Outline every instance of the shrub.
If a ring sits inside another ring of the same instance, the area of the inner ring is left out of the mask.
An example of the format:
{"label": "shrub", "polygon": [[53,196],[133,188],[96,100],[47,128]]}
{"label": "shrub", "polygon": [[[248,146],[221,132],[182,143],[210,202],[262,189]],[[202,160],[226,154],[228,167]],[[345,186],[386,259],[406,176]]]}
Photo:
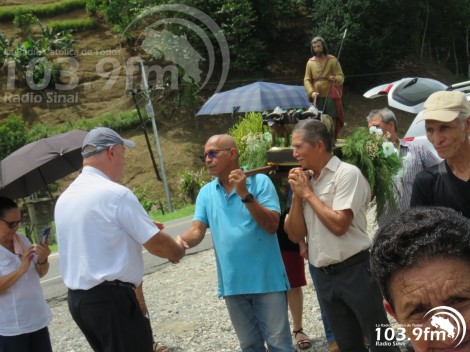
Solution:
{"label": "shrub", "polygon": [[157,204],[157,201],[154,199],[149,199],[147,195],[149,194],[149,187],[146,185],[139,185],[139,186],[133,189],[133,191],[139,201],[145,210],[146,212],[150,212]]}
{"label": "shrub", "polygon": [[18,27],[23,33],[27,33],[31,31],[31,28],[32,24],[37,23],[38,20],[36,16],[35,16],[31,13],[26,13],[20,10],[19,10],[15,12],[15,13],[13,21],[14,25]]}
{"label": "shrub", "polygon": [[12,115],[7,117],[0,126],[0,159],[4,158],[13,152],[20,148],[27,143],[27,129],[25,123],[20,116]]}
{"label": "shrub", "polygon": [[179,182],[179,189],[182,196],[189,200],[192,205],[195,201],[200,189],[207,183],[209,179],[209,175],[205,172],[205,168],[202,168],[198,171],[193,171],[186,169],[182,172],[180,181]]}

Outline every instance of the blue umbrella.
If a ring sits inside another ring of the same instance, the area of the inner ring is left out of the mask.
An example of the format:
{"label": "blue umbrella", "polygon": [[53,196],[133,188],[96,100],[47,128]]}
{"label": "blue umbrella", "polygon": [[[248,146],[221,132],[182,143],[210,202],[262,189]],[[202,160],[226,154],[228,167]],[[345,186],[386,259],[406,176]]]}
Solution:
{"label": "blue umbrella", "polygon": [[202,107],[196,115],[209,115],[229,113],[272,110],[278,106],[284,109],[307,107],[311,104],[308,101],[306,92],[303,86],[288,85],[264,82],[257,82],[231,90],[214,94]]}

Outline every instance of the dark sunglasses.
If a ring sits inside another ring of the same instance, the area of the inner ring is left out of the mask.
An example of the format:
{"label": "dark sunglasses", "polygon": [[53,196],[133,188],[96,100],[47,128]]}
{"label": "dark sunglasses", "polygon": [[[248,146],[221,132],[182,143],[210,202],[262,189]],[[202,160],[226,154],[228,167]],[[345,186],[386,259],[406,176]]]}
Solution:
{"label": "dark sunglasses", "polygon": [[14,228],[18,227],[21,221],[17,221],[9,222],[2,218],[0,218],[0,220],[1,220],[7,224],[7,225],[10,229],[14,229]]}
{"label": "dark sunglasses", "polygon": [[212,159],[216,158],[219,152],[223,151],[227,151],[233,149],[231,148],[224,148],[226,149],[215,150],[211,150],[207,153],[206,153],[200,157],[203,162],[205,162],[205,161],[208,156],[211,160]]}

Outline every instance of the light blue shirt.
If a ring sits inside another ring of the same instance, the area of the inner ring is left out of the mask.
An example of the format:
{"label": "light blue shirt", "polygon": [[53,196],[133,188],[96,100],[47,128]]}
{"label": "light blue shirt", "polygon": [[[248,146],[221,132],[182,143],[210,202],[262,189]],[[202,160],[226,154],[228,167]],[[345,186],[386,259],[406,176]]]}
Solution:
{"label": "light blue shirt", "polygon": [[[282,259],[276,234],[270,234],[257,224],[235,190],[227,194],[217,178],[203,187],[197,196],[194,220],[203,222],[209,226],[211,230],[216,260],[218,277],[218,297],[231,295],[263,293],[285,291],[290,288],[287,276]],[[247,189],[261,205],[268,209],[280,212],[279,200],[274,186],[269,178],[261,173],[247,178]]]}

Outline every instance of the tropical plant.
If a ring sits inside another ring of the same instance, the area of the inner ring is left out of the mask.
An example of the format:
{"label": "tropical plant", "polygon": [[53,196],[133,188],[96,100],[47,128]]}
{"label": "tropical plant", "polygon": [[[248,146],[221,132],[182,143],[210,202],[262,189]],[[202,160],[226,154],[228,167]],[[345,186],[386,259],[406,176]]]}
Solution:
{"label": "tropical plant", "polygon": [[271,148],[272,135],[269,132],[254,134],[250,132],[250,133],[242,138],[241,144],[244,146],[244,152],[240,154],[240,162],[241,166],[245,169],[251,169],[259,167],[266,166],[267,161],[266,156],[267,151]]}
{"label": "tropical plant", "polygon": [[245,116],[228,131],[228,134],[232,136],[237,144],[240,155],[244,153],[246,146],[242,139],[250,133],[254,135],[263,134],[262,118],[261,114],[256,112],[247,112]]}
{"label": "tropical plant", "polygon": [[139,185],[139,186],[133,189],[133,192],[145,210],[146,212],[150,212],[157,204],[157,200],[148,198],[149,190],[149,186],[147,185]]}
{"label": "tropical plant", "polygon": [[189,200],[192,205],[195,201],[200,189],[211,179],[205,170],[205,168],[201,168],[201,169],[197,171],[193,171],[186,169],[181,173],[181,178],[179,182],[179,189],[182,196]]}

